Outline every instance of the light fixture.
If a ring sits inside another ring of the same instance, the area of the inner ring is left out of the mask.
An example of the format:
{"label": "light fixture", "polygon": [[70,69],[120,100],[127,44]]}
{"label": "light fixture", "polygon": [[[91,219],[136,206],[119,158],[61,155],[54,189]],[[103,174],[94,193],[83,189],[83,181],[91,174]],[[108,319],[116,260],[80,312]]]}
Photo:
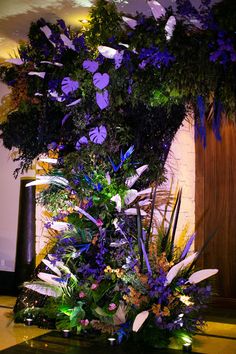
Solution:
{"label": "light fixture", "polygon": [[66,329],[62,330],[62,333],[64,338],[68,338],[70,335],[70,331],[71,330]]}
{"label": "light fixture", "polygon": [[113,346],[115,343],[116,339],[112,337],[110,337],[109,339],[108,337],[108,341],[109,341],[111,346]]}

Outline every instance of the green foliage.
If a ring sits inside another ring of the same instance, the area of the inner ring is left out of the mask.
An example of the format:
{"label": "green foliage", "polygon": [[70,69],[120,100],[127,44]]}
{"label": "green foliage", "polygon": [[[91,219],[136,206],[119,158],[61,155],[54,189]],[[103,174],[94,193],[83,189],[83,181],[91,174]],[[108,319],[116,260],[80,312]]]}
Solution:
{"label": "green foliage", "polygon": [[102,45],[107,44],[109,39],[113,36],[119,41],[122,31],[121,26],[121,17],[118,13],[115,4],[112,2],[108,2],[105,0],[97,0],[95,6],[91,10],[89,23],[90,23],[89,29],[85,33],[89,43],[93,46]]}

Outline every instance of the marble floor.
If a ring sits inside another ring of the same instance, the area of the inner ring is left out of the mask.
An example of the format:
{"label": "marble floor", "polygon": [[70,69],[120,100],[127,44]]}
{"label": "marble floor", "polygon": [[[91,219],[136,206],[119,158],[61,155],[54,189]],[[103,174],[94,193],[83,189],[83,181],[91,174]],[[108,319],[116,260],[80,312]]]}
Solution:
{"label": "marble floor", "polygon": [[[0,351],[13,346],[20,343],[25,342],[15,350],[12,348],[6,351],[8,353],[19,353],[23,354],[27,351],[23,349],[25,344],[29,346],[35,345],[40,346],[40,343],[44,343],[44,350],[36,353],[46,353],[45,348],[45,344],[48,339],[48,343],[52,342],[60,344],[62,346],[60,335],[55,333],[50,334],[48,330],[40,329],[35,326],[26,326],[22,324],[15,324],[12,320],[12,309],[14,305],[15,299],[14,297],[4,296],[0,296]],[[204,334],[196,336],[193,343],[193,353],[216,354],[236,354],[236,317],[231,316],[229,321],[225,317],[210,316],[210,321],[208,321]],[[176,345],[173,343],[171,346],[174,352],[178,353]],[[48,336],[39,337],[39,339],[31,339],[40,336],[48,333]],[[74,353],[73,348],[74,344],[72,345],[70,353]],[[90,352],[89,348],[84,351],[89,354]],[[160,351],[163,353],[172,352],[171,350],[169,351]],[[59,348],[56,352],[60,352]]]}
{"label": "marble floor", "polygon": [[12,309],[15,303],[15,298],[7,296],[0,296],[0,351],[4,349],[15,345],[24,341],[30,340],[31,338],[39,336],[50,331],[44,330],[34,326],[26,326],[22,324],[15,324],[12,319]]}

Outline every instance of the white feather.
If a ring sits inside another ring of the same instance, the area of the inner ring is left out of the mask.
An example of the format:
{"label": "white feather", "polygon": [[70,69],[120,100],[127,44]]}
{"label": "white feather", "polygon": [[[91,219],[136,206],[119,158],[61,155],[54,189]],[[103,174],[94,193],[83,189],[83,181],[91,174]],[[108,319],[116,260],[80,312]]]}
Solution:
{"label": "white feather", "polygon": [[198,254],[198,252],[195,252],[194,254],[186,258],[182,261],[178,263],[171,268],[167,274],[165,284],[165,286],[169,285],[176,276],[181,270],[185,268],[194,261],[194,260]]}
{"label": "white feather", "polygon": [[173,34],[176,24],[176,20],[174,16],[170,16],[165,26],[166,35],[166,39],[169,40],[170,40]]}
{"label": "white feather", "polygon": [[199,271],[198,271],[194,273],[189,277],[188,282],[192,284],[196,284],[218,273],[218,269],[204,269]]}
{"label": "white feather", "polygon": [[136,173],[135,175],[130,177],[126,179],[125,183],[128,188],[131,188],[138,179],[142,174],[148,167],[148,165],[144,165],[142,166],[137,169],[136,168]]}
{"label": "white feather", "polygon": [[62,289],[60,288],[55,287],[39,282],[33,282],[35,283],[30,283],[23,285],[27,288],[37,292],[37,293],[48,296],[55,297],[60,297],[62,294]]}
{"label": "white feather", "polygon": [[125,23],[132,29],[136,29],[135,28],[137,25],[137,21],[131,18],[123,16],[122,18]]}
{"label": "white feather", "polygon": [[24,64],[24,60],[23,62],[22,59],[18,58],[11,58],[4,61],[10,63],[17,65],[21,65]]}
{"label": "white feather", "polygon": [[161,17],[165,15],[166,11],[164,7],[157,1],[153,0],[149,0],[151,1],[147,1],[147,3],[149,6],[155,19],[157,20]]}
{"label": "white feather", "polygon": [[145,322],[149,315],[149,311],[142,311],[142,312],[138,314],[135,318],[134,322],[133,323],[132,329],[134,332],[138,332],[138,331],[143,324]]}
{"label": "white feather", "polygon": [[106,58],[110,59],[114,59],[117,54],[118,51],[116,49],[106,46],[98,46],[98,50],[100,54],[101,54]]}

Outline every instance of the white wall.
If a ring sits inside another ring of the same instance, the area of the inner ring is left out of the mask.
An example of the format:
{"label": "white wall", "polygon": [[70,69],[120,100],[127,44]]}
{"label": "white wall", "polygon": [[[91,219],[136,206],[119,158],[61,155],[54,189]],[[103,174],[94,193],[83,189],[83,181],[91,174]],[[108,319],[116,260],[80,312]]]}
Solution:
{"label": "white wall", "polygon": [[[15,263],[16,241],[17,227],[18,213],[19,191],[19,180],[15,180],[13,176],[13,172],[15,168],[15,164],[11,160],[9,151],[3,147],[2,141],[0,139],[0,270],[14,271]],[[3,96],[7,94],[8,92],[7,86],[0,83],[0,101]]]}
{"label": "white wall", "polygon": [[20,181],[19,179],[15,180],[12,174],[16,166],[11,159],[9,151],[4,148],[1,140],[0,151],[0,270],[10,271],[14,271],[15,263],[16,244],[17,232],[18,213],[19,199],[19,191]]}
{"label": "white wall", "polygon": [[[19,203],[20,179],[20,175],[16,180],[13,176],[13,172],[17,167],[17,163],[14,163],[10,155],[10,151],[4,148],[1,138],[0,140],[0,271],[14,271],[15,267],[15,260],[17,236],[18,215]],[[0,82],[0,99],[9,92],[8,87]],[[32,175],[31,169],[27,175]]]}
{"label": "white wall", "polygon": [[173,191],[175,191],[175,187],[182,188],[182,199],[180,213],[177,230],[177,236],[180,235],[182,230],[187,226],[188,231],[188,235],[194,231],[195,227],[195,147],[194,134],[193,117],[187,117],[178,131],[172,143],[169,155],[166,164],[168,182],[164,185],[170,186],[171,179],[173,179]]}

